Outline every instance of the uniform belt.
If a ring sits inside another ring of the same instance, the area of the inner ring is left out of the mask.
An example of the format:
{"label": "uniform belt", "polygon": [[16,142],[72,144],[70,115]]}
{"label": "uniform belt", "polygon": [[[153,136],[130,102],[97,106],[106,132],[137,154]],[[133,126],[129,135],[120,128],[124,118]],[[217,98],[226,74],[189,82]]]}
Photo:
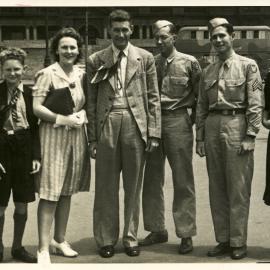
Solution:
{"label": "uniform belt", "polygon": [[227,115],[244,114],[246,113],[246,109],[242,108],[237,108],[235,109],[216,110],[210,110],[210,113],[216,114]]}
{"label": "uniform belt", "polygon": [[161,114],[164,115],[177,115],[187,112],[187,108],[177,108],[179,109],[171,110],[161,110]]}
{"label": "uniform belt", "polygon": [[28,132],[30,130],[28,129],[12,130],[7,130],[9,131],[2,129],[0,130],[0,134],[10,135],[23,134]]}

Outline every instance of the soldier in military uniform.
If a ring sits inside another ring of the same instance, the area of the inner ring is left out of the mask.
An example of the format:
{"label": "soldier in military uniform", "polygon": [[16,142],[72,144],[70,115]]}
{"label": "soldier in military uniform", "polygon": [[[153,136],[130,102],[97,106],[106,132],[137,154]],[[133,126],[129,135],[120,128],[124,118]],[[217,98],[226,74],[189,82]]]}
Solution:
{"label": "soldier in military uniform", "polygon": [[262,83],[258,67],[255,61],[239,55],[234,52],[233,45],[234,34],[232,25],[224,18],[213,18],[209,23],[211,42],[217,53],[218,60],[210,65],[204,70],[201,78],[197,108],[196,119],[197,137],[196,152],[201,156],[206,156],[207,167],[209,178],[209,187],[210,203],[216,239],[219,244],[212,250],[208,252],[208,256],[213,257],[225,254],[230,254],[232,259],[243,259],[247,254],[247,230],[252,178],[253,174],[255,138],[259,130],[262,111],[262,101],[261,97]]}
{"label": "soldier in military uniform", "polygon": [[192,162],[193,132],[192,127],[194,114],[190,116],[187,109],[195,108],[195,100],[197,96],[198,89],[201,71],[198,61],[192,56],[178,52],[175,47],[176,33],[176,28],[170,21],[160,20],[153,24],[153,31],[160,54],[155,57],[161,99],[162,119],[162,134],[161,143],[157,150],[148,154],[145,170],[143,192],[143,213],[145,230],[150,231],[150,234],[139,244],[144,246],[168,241],[168,233],[165,228],[164,213],[164,197],[163,193],[165,161],[167,156],[172,171],[174,191],[173,208],[173,215],[177,236],[182,239],[178,250],[180,254],[185,254],[192,251],[193,247],[192,242],[192,236],[196,235],[196,216],[195,197],[194,180]]}

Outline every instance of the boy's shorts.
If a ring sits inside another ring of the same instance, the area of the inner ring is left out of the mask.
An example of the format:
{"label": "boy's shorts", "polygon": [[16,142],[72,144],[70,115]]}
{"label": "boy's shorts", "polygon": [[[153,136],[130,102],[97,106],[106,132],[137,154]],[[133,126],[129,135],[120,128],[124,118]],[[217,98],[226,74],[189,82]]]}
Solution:
{"label": "boy's shorts", "polygon": [[0,206],[7,207],[10,196],[12,189],[13,197],[13,202],[19,202],[26,203],[31,202],[35,200],[35,194],[34,177],[30,173],[32,169],[32,146],[31,135],[30,130],[19,130],[13,135],[9,135],[4,132],[0,132],[0,162],[5,169],[6,173],[4,174],[1,173],[0,186]]}

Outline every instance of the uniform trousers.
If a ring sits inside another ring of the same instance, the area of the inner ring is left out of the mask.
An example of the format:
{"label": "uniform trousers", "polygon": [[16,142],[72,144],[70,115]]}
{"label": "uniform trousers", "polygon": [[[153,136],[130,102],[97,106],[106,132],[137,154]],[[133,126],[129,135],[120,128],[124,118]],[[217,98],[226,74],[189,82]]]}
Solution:
{"label": "uniform trousers", "polygon": [[176,234],[179,238],[195,236],[196,232],[196,213],[195,192],[193,170],[192,164],[193,146],[193,133],[191,121],[186,109],[183,109],[162,114],[162,137],[160,146],[154,151],[147,155],[144,177],[143,192],[143,208],[144,228],[148,231],[157,232],[165,230],[164,213],[164,195],[163,191],[165,171],[165,162],[166,156],[172,170],[173,186],[173,209],[172,209],[175,226]]}
{"label": "uniform trousers", "polygon": [[246,135],[246,121],[245,114],[237,114],[233,116],[224,116],[220,114],[210,113],[205,124],[205,140],[207,168],[209,177],[209,188],[210,204],[215,233],[217,242],[229,242],[231,247],[239,247],[245,245],[247,240],[247,231],[252,179],[254,164],[254,155],[253,151],[241,155],[237,153],[241,143]]}
{"label": "uniform trousers", "polygon": [[142,181],[143,169],[145,161],[145,145],[133,116],[128,109],[114,109],[109,114],[105,123],[97,146],[96,165],[95,197],[94,204],[94,236],[98,247],[117,244],[119,234],[119,191],[120,173],[122,172],[124,195],[124,220],[123,245],[126,247],[138,246],[137,233],[139,218],[140,200],[140,196]]}

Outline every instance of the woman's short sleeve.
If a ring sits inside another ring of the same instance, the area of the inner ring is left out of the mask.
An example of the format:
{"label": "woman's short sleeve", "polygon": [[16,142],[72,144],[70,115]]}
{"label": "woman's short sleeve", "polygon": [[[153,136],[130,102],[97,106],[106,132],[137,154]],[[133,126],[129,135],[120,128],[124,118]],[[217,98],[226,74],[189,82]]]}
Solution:
{"label": "woman's short sleeve", "polygon": [[33,96],[47,96],[47,95],[50,90],[52,82],[50,72],[47,71],[49,70],[41,70],[37,72],[35,76],[35,84],[32,89],[33,89]]}
{"label": "woman's short sleeve", "polygon": [[270,71],[267,75],[265,82],[264,92],[265,98],[265,110],[270,111]]}

